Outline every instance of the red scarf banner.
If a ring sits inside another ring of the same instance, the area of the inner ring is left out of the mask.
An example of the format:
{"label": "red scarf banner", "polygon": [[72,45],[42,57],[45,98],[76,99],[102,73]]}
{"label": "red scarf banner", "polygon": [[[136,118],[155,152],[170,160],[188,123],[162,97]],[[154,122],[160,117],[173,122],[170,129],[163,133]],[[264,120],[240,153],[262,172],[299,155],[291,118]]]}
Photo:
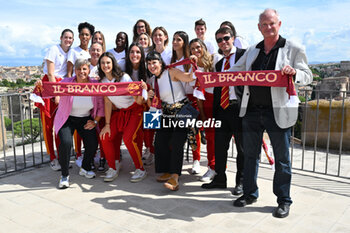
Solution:
{"label": "red scarf banner", "polygon": [[191,64],[192,66],[192,68],[194,72],[198,69],[197,65],[195,61],[190,59],[191,58],[187,58],[185,59],[184,59],[180,61],[176,62],[166,66],[166,69],[173,68],[177,66]]}
{"label": "red scarf banner", "polygon": [[282,75],[281,71],[269,70],[263,71],[259,71],[221,72],[195,72],[197,79],[196,86],[201,90],[211,87],[234,86],[259,86],[282,87],[287,87],[287,93],[291,96],[296,94],[294,84],[291,76]]}
{"label": "red scarf banner", "polygon": [[271,71],[273,70],[265,71],[257,71],[235,72],[200,72],[196,71],[198,67],[196,63],[188,58],[183,60],[169,65],[167,68],[175,67],[180,65],[191,64],[197,78],[196,85],[201,92],[206,88],[210,87],[233,86],[259,86],[282,87],[287,87],[286,92],[291,96],[297,96],[292,76],[282,75],[280,71]]}
{"label": "red scarf banner", "polygon": [[[157,109],[161,109],[161,103],[159,91],[159,87],[157,81],[157,77],[155,77],[154,88],[154,95],[153,99],[151,103],[151,107],[153,107]],[[192,60],[188,58],[187,58],[177,62],[176,62],[166,66],[165,68],[168,69],[176,67],[182,65],[191,64],[192,66],[193,71],[196,71],[197,69],[197,64]]]}
{"label": "red scarf banner", "polygon": [[59,82],[43,82],[41,87],[35,87],[34,93],[43,97],[62,96],[138,96],[142,95],[141,82],[126,82],[118,83],[120,82],[112,83],[89,83]]}

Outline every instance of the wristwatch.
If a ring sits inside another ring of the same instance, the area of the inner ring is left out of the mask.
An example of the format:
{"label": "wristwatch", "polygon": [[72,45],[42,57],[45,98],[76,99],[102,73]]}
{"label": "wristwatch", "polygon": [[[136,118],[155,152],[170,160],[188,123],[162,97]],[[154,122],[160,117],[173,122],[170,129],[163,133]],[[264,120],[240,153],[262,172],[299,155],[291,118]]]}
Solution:
{"label": "wristwatch", "polygon": [[98,122],[98,121],[94,120],[94,122],[97,126]]}

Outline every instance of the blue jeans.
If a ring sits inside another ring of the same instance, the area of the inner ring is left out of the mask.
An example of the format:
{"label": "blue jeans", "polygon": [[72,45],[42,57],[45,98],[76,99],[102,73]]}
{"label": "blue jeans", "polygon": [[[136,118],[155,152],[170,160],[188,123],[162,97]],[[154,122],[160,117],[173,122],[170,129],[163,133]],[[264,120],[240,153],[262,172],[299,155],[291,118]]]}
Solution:
{"label": "blue jeans", "polygon": [[243,190],[245,196],[251,196],[257,199],[259,195],[257,183],[257,178],[262,142],[263,132],[266,130],[270,138],[274,153],[275,161],[275,171],[273,181],[273,191],[277,198],[277,203],[280,204],[282,203],[291,204],[292,202],[290,195],[291,177],[291,168],[289,150],[290,142],[291,128],[282,129],[277,125],[274,116],[272,107],[251,107],[247,109],[246,115],[243,118],[242,124],[243,132],[243,148],[245,152],[244,165],[244,171]]}

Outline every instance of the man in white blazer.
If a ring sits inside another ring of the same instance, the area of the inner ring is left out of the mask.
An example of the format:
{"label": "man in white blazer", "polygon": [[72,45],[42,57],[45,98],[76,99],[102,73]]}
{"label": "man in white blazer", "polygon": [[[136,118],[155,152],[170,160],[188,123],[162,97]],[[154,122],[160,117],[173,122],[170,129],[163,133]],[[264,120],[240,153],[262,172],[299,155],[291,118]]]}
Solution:
{"label": "man in white blazer", "polygon": [[[289,208],[292,203],[290,195],[291,177],[291,168],[289,151],[291,130],[297,119],[299,101],[296,96],[290,98],[285,87],[269,87],[245,86],[242,99],[240,114],[243,119],[242,123],[243,129],[243,147],[245,154],[243,189],[243,196],[234,201],[233,205],[237,207],[242,207],[257,201],[258,195],[257,177],[262,140],[264,129],[269,135],[273,148],[275,159],[275,171],[273,183],[273,191],[277,198],[278,207],[273,212],[273,216],[281,218],[289,216]],[[292,75],[296,85],[305,85],[311,83],[312,79],[312,74],[308,66],[306,55],[304,49],[300,46],[292,42],[285,39],[279,35],[279,31],[281,24],[277,11],[272,9],[267,9],[260,13],[258,27],[263,36],[264,40],[257,44],[250,47],[230,71],[271,70],[281,70],[283,74]]]}

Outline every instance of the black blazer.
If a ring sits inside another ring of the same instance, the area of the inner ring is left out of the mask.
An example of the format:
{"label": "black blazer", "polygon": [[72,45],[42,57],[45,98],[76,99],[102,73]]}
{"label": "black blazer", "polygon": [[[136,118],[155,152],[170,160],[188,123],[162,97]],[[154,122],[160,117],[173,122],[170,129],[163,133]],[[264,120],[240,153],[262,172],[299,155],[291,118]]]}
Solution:
{"label": "black blazer", "polygon": [[[213,116],[215,116],[215,114],[220,107],[221,93],[222,87],[215,87],[214,90],[213,110]],[[243,86],[235,86],[234,88],[238,101],[240,107],[240,105],[244,88]],[[236,54],[235,57],[235,64],[239,59],[243,54],[244,54],[246,50],[244,49],[237,48]],[[216,71],[219,72],[222,70],[222,69],[224,58],[221,58],[215,65]]]}

